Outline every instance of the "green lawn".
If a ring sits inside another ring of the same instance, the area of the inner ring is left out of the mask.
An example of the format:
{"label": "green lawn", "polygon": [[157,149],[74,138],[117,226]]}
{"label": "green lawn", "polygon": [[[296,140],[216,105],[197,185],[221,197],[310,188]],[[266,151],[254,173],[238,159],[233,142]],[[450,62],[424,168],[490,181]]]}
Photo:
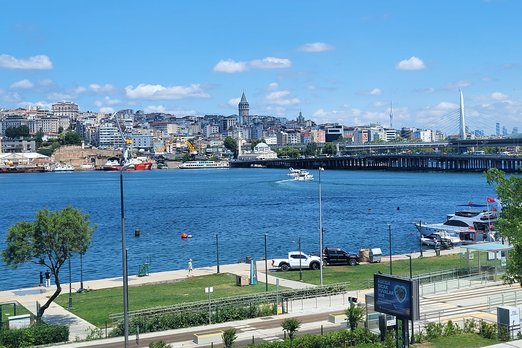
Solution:
{"label": "green lawn", "polygon": [[495,340],[487,339],[482,337],[477,334],[467,334],[463,333],[458,335],[452,336],[440,337],[429,342],[418,344],[412,345],[412,347],[417,348],[445,348],[449,347],[454,348],[477,348],[492,345],[499,343],[499,341]]}
{"label": "green lawn", "polygon": [[[7,325],[8,320],[8,316],[12,316],[15,315],[14,310],[14,305],[12,304],[2,304],[3,305],[0,305],[2,314],[1,319],[3,325]],[[26,308],[21,305],[17,304],[16,307],[16,315],[21,315],[30,313]]]}
{"label": "green lawn", "polygon": [[[204,287],[213,286],[212,298],[236,296],[265,291],[265,283],[258,283],[257,285],[240,287],[235,285],[237,280],[234,275],[226,274],[216,274],[207,276],[193,277],[170,283],[153,284],[129,287],[129,311],[135,310],[204,300],[208,298]],[[96,326],[103,327],[109,320],[109,315],[123,312],[123,300],[122,287],[90,291],[85,293],[72,293],[72,299],[73,305],[72,312]],[[56,302],[66,309],[68,305],[68,292],[62,292]],[[275,286],[269,286],[269,291],[276,291]]]}
{"label": "green lawn", "polygon": [[[379,271],[386,274],[390,274],[390,266],[389,262],[380,262],[382,263],[362,264],[355,266],[326,266],[323,270],[323,284],[331,284],[343,282],[349,282],[349,288],[353,290],[373,287],[373,275]],[[448,270],[468,267],[468,261],[459,254],[455,254],[436,257],[425,257],[412,259],[412,272],[414,276],[444,270]],[[392,269],[393,275],[409,276],[409,260],[392,260]],[[307,270],[303,270],[303,276],[304,282],[315,284],[320,284],[320,271]],[[299,280],[299,271],[295,271],[283,272],[279,271],[271,275],[287,279]],[[481,253],[481,265],[486,265],[486,253]],[[470,266],[477,266],[478,262],[476,255],[475,259],[470,261]]]}

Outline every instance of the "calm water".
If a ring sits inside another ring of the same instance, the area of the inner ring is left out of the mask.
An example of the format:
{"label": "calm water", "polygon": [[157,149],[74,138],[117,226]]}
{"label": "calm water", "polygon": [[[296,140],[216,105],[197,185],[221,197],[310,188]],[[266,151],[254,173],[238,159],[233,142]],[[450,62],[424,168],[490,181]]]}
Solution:
{"label": "calm water", "polygon": [[[309,182],[289,182],[286,170],[270,169],[174,170],[124,173],[126,233],[130,274],[136,274],[142,261],[151,258],[151,272],[186,268],[186,260],[192,257],[195,267],[214,265],[216,256],[215,235],[219,235],[220,263],[234,263],[248,255],[257,258],[264,257],[264,234],[268,233],[268,258],[282,257],[289,251],[297,249],[297,239],[301,237],[303,250],[308,252],[319,251],[319,208],[317,170],[313,174],[317,180]],[[340,246],[354,252],[361,248],[380,247],[385,255],[389,253],[387,223],[392,225],[394,254],[418,250],[418,235],[413,224],[417,221],[440,222],[458,205],[469,202],[484,203],[487,196],[494,196],[494,189],[487,184],[484,176],[479,174],[381,172],[352,171],[324,171],[322,176],[323,220],[325,245]],[[62,173],[0,175],[0,248],[5,249],[5,235],[9,227],[17,221],[34,219],[35,211],[42,208],[60,209],[68,205],[74,205],[90,215],[92,222],[97,226],[91,246],[84,258],[84,280],[121,276],[121,242],[119,174],[112,172]],[[32,286],[38,283],[40,265],[24,265],[13,271],[0,260],[0,290]],[[73,281],[79,280],[79,256],[73,258]],[[184,232],[193,235],[192,239],[182,240],[179,235]],[[141,228],[141,238],[134,237],[134,228]],[[62,278],[68,280],[67,267],[63,268]]]}

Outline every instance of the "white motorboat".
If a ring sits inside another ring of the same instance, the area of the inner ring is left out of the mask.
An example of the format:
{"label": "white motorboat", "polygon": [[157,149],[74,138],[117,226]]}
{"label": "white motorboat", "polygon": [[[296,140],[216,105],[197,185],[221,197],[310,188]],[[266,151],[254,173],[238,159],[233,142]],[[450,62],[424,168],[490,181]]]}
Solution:
{"label": "white motorboat", "polygon": [[56,172],[67,172],[74,171],[75,169],[72,165],[63,163],[56,163],[53,168],[53,171]]}
{"label": "white motorboat", "polygon": [[290,167],[288,175],[294,179],[292,180],[299,181],[308,181],[313,180],[313,175],[308,172],[307,170],[301,169],[295,169]]}
{"label": "white motorboat", "polygon": [[313,175],[308,172],[309,171],[304,170],[300,170],[300,172],[296,177],[295,175],[294,180],[299,181],[309,181],[313,180]]}
{"label": "white motorboat", "polygon": [[433,247],[450,248],[456,245],[460,245],[462,242],[460,238],[456,236],[451,235],[445,231],[439,231],[441,232],[436,232],[426,236],[421,237],[422,244]]}

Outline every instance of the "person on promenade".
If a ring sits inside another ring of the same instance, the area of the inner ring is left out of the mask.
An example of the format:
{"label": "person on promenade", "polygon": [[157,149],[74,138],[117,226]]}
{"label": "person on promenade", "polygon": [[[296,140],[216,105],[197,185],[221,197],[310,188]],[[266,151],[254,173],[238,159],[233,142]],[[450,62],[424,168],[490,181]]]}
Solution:
{"label": "person on promenade", "polygon": [[43,273],[44,272],[40,271],[39,278],[39,286],[42,287],[43,285]]}
{"label": "person on promenade", "polygon": [[188,273],[187,277],[193,276],[192,275],[193,267],[192,263],[192,259],[189,259],[188,262]]}
{"label": "person on promenade", "polygon": [[50,287],[50,273],[48,269],[45,273],[45,287]]}

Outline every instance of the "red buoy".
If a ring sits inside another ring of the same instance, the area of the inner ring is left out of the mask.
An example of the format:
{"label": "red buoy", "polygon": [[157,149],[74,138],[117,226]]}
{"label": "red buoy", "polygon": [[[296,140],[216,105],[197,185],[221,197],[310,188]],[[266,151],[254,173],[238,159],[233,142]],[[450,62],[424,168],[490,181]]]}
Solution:
{"label": "red buoy", "polygon": [[184,239],[188,238],[188,234],[186,233],[182,233],[181,236],[182,239]]}

